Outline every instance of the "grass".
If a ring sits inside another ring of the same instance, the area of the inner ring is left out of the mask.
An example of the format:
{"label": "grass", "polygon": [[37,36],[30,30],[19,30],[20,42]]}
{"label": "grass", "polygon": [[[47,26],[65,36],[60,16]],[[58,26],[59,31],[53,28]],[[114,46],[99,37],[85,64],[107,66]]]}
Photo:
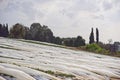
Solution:
{"label": "grass", "polygon": [[[9,63],[7,64],[12,64],[18,66],[22,66],[16,63]],[[0,61],[0,63],[6,63],[8,62]]]}
{"label": "grass", "polygon": [[13,46],[6,44],[2,44],[0,45],[4,45],[8,47],[13,47]]}
{"label": "grass", "polygon": [[115,52],[111,53],[111,52],[107,55],[118,57],[120,57],[120,52]]}
{"label": "grass", "polygon": [[74,77],[75,77],[75,76],[71,74],[67,74],[59,72],[56,72],[56,76],[67,77],[72,77],[70,78]]}
{"label": "grass", "polygon": [[[105,55],[117,57],[120,57],[120,52],[110,52],[110,51],[100,47],[99,44],[93,43],[95,44],[90,44],[76,48],[79,50],[81,50],[91,52],[100,54]],[[98,56],[97,58],[99,58]]]}
{"label": "grass", "polygon": [[16,63],[11,63],[14,65],[20,66],[22,66]]}
{"label": "grass", "polygon": [[[62,77],[71,78],[75,77],[75,76],[71,74],[67,74],[59,72],[55,72],[50,70],[46,70],[46,71],[38,68],[34,68],[28,67],[29,68],[39,71],[52,75],[58,77]],[[18,66],[22,66],[16,63],[10,63],[9,64],[17,65]],[[5,63],[7,62],[0,61],[0,63]]]}
{"label": "grass", "polygon": [[0,55],[0,57],[5,58],[14,59],[21,60],[25,60],[23,59],[16,58],[5,56]]}
{"label": "grass", "polygon": [[97,44],[93,43],[95,44],[89,44],[85,46],[85,49],[92,52],[99,53],[104,53],[102,54],[107,53],[108,53],[107,50],[106,50],[102,48]]}
{"label": "grass", "polygon": [[0,63],[6,63],[4,61],[0,61]]}
{"label": "grass", "polygon": [[[10,75],[4,74],[1,73],[0,76],[5,77],[5,76],[9,76],[10,78],[15,78],[15,77]],[[12,80],[13,79],[11,79],[11,80]]]}
{"label": "grass", "polygon": [[56,47],[65,48],[65,46],[53,44],[52,43],[46,44],[48,43],[38,41],[28,40],[24,40],[20,39],[19,41],[31,43],[43,45],[51,46]]}
{"label": "grass", "polygon": [[58,77],[67,77],[68,79],[68,77],[72,78],[75,77],[75,76],[71,74],[67,74],[59,72],[55,72],[50,70],[44,71],[46,70],[42,70],[38,68],[31,68],[45,73]]}
{"label": "grass", "polygon": [[16,50],[23,51],[23,50],[11,47],[4,46],[0,46],[0,48],[9,49]]}
{"label": "grass", "polygon": [[19,49],[12,46],[1,46],[0,44],[0,48],[8,49],[20,51],[27,51],[25,50]]}

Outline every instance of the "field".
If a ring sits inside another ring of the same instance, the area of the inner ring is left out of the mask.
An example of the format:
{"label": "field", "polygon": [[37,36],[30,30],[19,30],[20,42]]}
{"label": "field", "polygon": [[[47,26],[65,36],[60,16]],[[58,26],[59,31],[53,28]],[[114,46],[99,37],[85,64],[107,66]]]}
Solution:
{"label": "field", "polygon": [[41,42],[28,40],[18,39],[14,39],[2,38],[1,36],[0,41],[0,80],[120,80],[120,58],[108,56],[97,54],[92,53],[83,51],[79,51],[68,49],[67,49],[63,46],[61,46],[53,44]]}

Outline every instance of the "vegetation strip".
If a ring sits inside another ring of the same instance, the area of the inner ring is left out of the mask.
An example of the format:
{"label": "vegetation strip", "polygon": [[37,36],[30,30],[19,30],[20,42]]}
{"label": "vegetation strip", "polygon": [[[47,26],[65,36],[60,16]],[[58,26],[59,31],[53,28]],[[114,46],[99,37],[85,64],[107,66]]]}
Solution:
{"label": "vegetation strip", "polygon": [[0,48],[11,49],[16,50],[18,50],[23,51],[20,49],[10,47],[0,46]]}
{"label": "vegetation strip", "polygon": [[44,71],[46,70],[42,70],[38,68],[32,68],[30,69],[34,69],[48,74],[53,75],[57,77],[59,76],[60,77],[70,77],[71,78],[75,77],[75,76],[71,74],[67,74],[59,72],[56,71],[56,72],[50,70]]}
{"label": "vegetation strip", "polygon": [[16,78],[13,76],[9,75],[0,73],[0,76],[5,77],[5,76],[9,76],[11,78]]}
{"label": "vegetation strip", "polygon": [[5,56],[0,55],[0,57],[4,58],[15,59],[20,60],[24,60],[22,59],[16,58]]}
{"label": "vegetation strip", "polygon": [[19,49],[17,48],[4,46],[0,46],[0,48],[9,49],[20,51],[27,51],[25,50]]}
{"label": "vegetation strip", "polygon": [[65,46],[52,44],[48,44],[40,42],[29,40],[19,40],[19,41],[31,43],[44,45],[56,47],[65,48]]}
{"label": "vegetation strip", "polygon": [[13,47],[13,46],[6,44],[0,44],[1,45],[3,45],[9,47]]}

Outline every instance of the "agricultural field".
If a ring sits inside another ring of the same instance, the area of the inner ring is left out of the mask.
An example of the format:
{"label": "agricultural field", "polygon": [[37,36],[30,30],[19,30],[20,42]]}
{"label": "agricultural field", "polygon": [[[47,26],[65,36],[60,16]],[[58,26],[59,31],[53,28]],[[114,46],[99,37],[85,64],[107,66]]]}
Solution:
{"label": "agricultural field", "polygon": [[29,40],[20,39],[16,39],[2,38],[1,36],[0,41],[0,80],[120,80],[120,58],[103,55],[91,53],[89,52],[67,49],[66,47],[48,43],[35,41]]}

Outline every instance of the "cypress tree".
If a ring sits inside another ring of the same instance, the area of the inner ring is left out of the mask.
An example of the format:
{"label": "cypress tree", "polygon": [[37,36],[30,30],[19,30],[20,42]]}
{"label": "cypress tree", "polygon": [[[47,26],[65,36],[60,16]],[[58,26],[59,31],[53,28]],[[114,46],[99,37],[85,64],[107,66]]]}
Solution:
{"label": "cypress tree", "polygon": [[99,43],[99,31],[97,27],[96,30],[96,43]]}
{"label": "cypress tree", "polygon": [[2,35],[2,24],[0,24],[0,38]]}
{"label": "cypress tree", "polygon": [[5,37],[6,33],[5,35],[6,28],[5,24],[3,24],[2,29],[2,37]]}
{"label": "cypress tree", "polygon": [[95,43],[94,42],[94,36],[93,27],[92,30],[90,34],[89,40],[89,44]]}

